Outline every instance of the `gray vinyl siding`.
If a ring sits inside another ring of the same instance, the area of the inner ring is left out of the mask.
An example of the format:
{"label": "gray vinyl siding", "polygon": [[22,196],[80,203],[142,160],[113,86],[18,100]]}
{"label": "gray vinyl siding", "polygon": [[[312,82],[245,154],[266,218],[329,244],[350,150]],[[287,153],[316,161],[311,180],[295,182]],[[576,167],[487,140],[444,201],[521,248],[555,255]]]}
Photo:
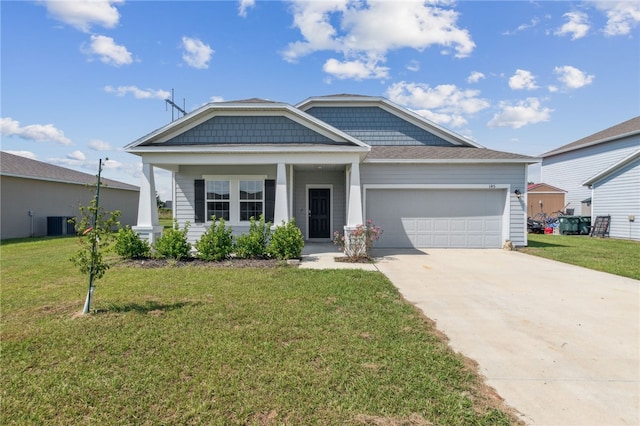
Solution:
{"label": "gray vinyl siding", "polygon": [[[175,174],[175,191],[174,210],[178,224],[182,229],[188,221],[190,225],[188,233],[188,239],[191,244],[195,243],[206,230],[209,224],[205,223],[195,223],[194,210],[195,201],[194,186],[195,179],[202,179],[202,175],[222,175],[231,177],[235,175],[266,175],[268,179],[275,179],[276,169],[276,165],[263,165],[261,166],[181,166],[179,172]],[[249,230],[248,224],[243,226],[233,225],[233,234],[238,235]]]}
{"label": "gray vinyl siding", "polygon": [[449,142],[401,118],[378,107],[313,107],[305,112],[372,146],[381,145],[419,145],[442,146],[455,146]]}
{"label": "gray vinyl siding", "polygon": [[361,183],[365,185],[384,184],[410,185],[414,184],[433,185],[443,185],[452,184],[469,185],[486,184],[487,186],[497,184],[507,184],[511,186],[511,193],[509,197],[510,212],[509,221],[509,239],[517,246],[527,245],[526,232],[526,197],[519,200],[512,194],[517,188],[524,193],[526,188],[526,165],[516,164],[497,165],[493,164],[482,165],[462,164],[458,165],[434,164],[421,165],[415,164],[392,165],[388,164],[364,164],[361,168]]}
{"label": "gray vinyl siding", "polygon": [[[610,237],[617,238],[640,240],[640,160],[636,160],[593,185],[593,198],[592,211],[593,217],[611,215],[611,220],[609,233]],[[629,221],[629,216],[636,216],[634,221]]]}
{"label": "gray vinyl siding", "polygon": [[567,208],[574,208],[574,215],[582,215],[582,206],[581,201],[591,197],[591,190],[586,186],[582,185],[585,181],[630,155],[640,147],[640,136],[626,138],[544,158],[541,167],[541,182],[566,190],[565,203],[569,203]]}
{"label": "gray vinyl siding", "polygon": [[216,116],[162,144],[163,146],[182,145],[215,144],[284,144],[288,143],[297,144],[306,143],[339,145],[343,144],[334,141],[286,117],[276,116]]}
{"label": "gray vinyl siding", "polygon": [[333,212],[333,231],[338,230],[342,231],[346,222],[346,184],[344,171],[318,172],[320,171],[294,171],[294,178],[293,215],[296,221],[296,225],[301,229],[303,236],[307,237],[307,221],[308,217],[307,194],[307,185],[312,183],[315,187],[332,186],[332,200],[331,200]]}
{"label": "gray vinyl siding", "polygon": [[[31,236],[31,227],[33,219],[33,237],[47,236],[47,217],[76,217],[80,215],[79,207],[89,205],[95,196],[95,187],[90,187],[83,184],[78,184],[9,176],[1,176],[0,204],[2,208],[0,231],[0,239],[26,238]],[[137,220],[138,210],[139,191],[101,186],[100,191],[100,207],[107,211],[117,210],[121,212],[119,220],[122,225],[134,226]],[[32,211],[33,216],[29,216],[28,211]]]}

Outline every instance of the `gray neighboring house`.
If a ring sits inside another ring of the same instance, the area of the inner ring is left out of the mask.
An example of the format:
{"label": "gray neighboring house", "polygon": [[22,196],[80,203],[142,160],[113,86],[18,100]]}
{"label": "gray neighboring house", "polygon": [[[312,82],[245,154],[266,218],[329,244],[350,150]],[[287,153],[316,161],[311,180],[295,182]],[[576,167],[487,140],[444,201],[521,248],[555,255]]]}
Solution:
{"label": "gray neighboring house", "polygon": [[567,193],[565,199],[576,215],[592,215],[592,220],[597,216],[611,216],[609,236],[617,238],[640,240],[640,115],[614,126],[548,152],[542,154],[541,181],[565,189]]}
{"label": "gray neighboring house", "polygon": [[143,237],[153,241],[162,231],[157,217],[153,171],[157,166],[173,173],[173,212],[180,226],[190,222],[189,241],[195,242],[211,223],[211,217],[223,218],[238,233],[248,230],[248,218],[262,214],[276,225],[294,218],[307,241],[330,241],[334,231],[346,232],[370,219],[383,228],[384,234],[376,246],[394,248],[437,247],[500,248],[507,239],[520,246],[527,244],[526,221],[527,165],[541,161],[532,157],[487,149],[383,98],[354,95],[334,95],[309,98],[296,105],[256,99],[208,104],[124,147],[127,152],[140,156],[143,166],[138,223],[134,229]]}
{"label": "gray neighboring house", "polygon": [[[37,236],[73,234],[73,227],[67,226],[66,219],[79,215],[79,205],[89,205],[95,194],[96,176],[0,151],[0,214],[1,218],[0,239],[21,238]],[[103,186],[100,191],[100,205],[107,211],[120,210],[122,214],[120,220],[123,225],[135,225],[137,218],[139,187],[102,177]]]}

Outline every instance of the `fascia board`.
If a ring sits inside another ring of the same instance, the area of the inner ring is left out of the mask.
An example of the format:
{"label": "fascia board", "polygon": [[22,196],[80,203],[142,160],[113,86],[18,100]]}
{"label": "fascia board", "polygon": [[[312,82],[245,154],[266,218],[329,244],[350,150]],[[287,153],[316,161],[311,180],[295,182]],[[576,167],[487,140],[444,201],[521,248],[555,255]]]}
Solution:
{"label": "fascia board", "polygon": [[472,164],[478,163],[489,164],[494,164],[498,163],[505,164],[536,164],[541,162],[541,159],[536,158],[534,159],[366,159],[363,163],[394,164],[396,163],[401,164]]}
{"label": "fascia board", "polygon": [[[86,183],[61,179],[42,177],[22,175],[13,173],[0,173],[0,176],[4,176],[9,177],[39,181],[59,183],[88,187],[91,186]],[[130,188],[111,186],[106,182],[101,183],[101,188],[105,188],[118,190],[139,192],[139,188]]]}
{"label": "fascia board", "polygon": [[588,179],[581,185],[584,186],[589,186],[594,184],[613,173],[619,169],[634,161],[640,157],[640,150],[635,152],[616,163]]}
{"label": "fascia board", "polygon": [[597,145],[622,139],[635,136],[640,134],[640,130],[636,130],[634,131],[597,140],[576,146],[564,148],[559,148],[554,150],[548,151],[539,155],[540,157],[545,158],[553,157],[554,156],[565,153],[579,150],[585,148],[591,147]]}
{"label": "fascia board", "polygon": [[194,145],[186,145],[182,146],[172,146],[168,147],[156,146],[143,146],[130,149],[126,151],[133,154],[156,153],[205,153],[209,154],[242,153],[256,154],[265,153],[307,153],[311,154],[315,152],[324,153],[359,153],[366,154],[370,151],[370,147],[350,146],[330,146],[332,145],[320,146],[316,145],[312,147],[302,145],[292,146],[281,145],[277,146],[253,145],[243,145],[218,147],[209,145],[201,147]]}

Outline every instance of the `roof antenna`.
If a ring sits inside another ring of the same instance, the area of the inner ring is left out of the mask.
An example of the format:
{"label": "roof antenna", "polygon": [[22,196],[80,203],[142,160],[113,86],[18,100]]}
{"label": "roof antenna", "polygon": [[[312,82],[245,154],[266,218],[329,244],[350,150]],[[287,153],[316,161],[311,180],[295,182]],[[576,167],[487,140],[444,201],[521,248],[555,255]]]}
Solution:
{"label": "roof antenna", "polygon": [[174,101],[174,90],[172,87],[171,92],[171,99],[165,99],[165,107],[167,103],[168,104],[171,105],[172,109],[172,123],[174,120],[174,113],[176,109],[183,114],[183,116],[187,114],[184,107],[185,103],[185,99],[183,97],[183,106],[182,108],[177,105]]}

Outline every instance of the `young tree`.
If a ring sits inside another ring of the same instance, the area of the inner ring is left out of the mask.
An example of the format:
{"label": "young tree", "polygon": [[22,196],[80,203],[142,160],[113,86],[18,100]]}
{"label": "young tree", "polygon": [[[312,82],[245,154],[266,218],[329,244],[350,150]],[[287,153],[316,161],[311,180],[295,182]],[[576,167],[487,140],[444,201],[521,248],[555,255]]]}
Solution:
{"label": "young tree", "polygon": [[100,158],[96,186],[95,196],[88,206],[79,206],[80,213],[79,218],[74,219],[75,228],[78,235],[80,248],[70,259],[73,264],[77,266],[82,274],[87,274],[89,279],[89,287],[83,311],[83,315],[89,313],[95,280],[101,278],[110,266],[103,258],[103,253],[113,242],[115,238],[114,228],[118,227],[119,223],[118,219],[120,215],[119,211],[108,212],[99,206],[99,198],[101,182],[102,161]]}

